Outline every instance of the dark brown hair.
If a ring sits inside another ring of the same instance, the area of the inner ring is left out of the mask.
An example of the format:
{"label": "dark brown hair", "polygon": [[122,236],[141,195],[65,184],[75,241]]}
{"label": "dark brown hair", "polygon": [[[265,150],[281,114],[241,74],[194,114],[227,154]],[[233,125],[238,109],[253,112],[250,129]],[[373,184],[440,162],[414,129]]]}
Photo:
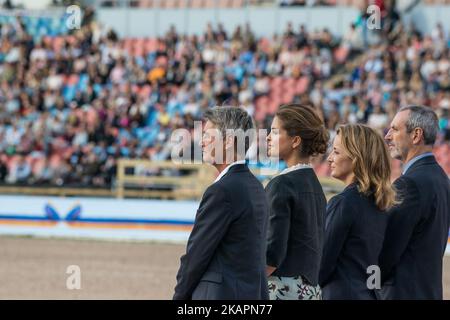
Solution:
{"label": "dark brown hair", "polygon": [[300,147],[300,155],[304,157],[307,156],[315,156],[320,154],[324,154],[327,150],[329,138],[329,134],[325,127],[323,122],[314,109],[310,107],[296,104],[281,105],[276,113],[276,115],[281,121],[282,128],[286,130],[288,135],[292,137],[298,136],[302,139]]}

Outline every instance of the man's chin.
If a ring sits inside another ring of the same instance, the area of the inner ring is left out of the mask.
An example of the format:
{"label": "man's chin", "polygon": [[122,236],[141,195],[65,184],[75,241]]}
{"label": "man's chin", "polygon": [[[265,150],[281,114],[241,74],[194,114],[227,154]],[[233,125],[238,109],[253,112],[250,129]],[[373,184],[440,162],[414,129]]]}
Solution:
{"label": "man's chin", "polygon": [[390,153],[391,158],[394,159],[398,160],[402,160],[402,159],[401,155],[398,152],[392,151]]}
{"label": "man's chin", "polygon": [[203,156],[202,161],[205,164],[214,165],[215,163],[215,162],[214,158],[207,157]]}

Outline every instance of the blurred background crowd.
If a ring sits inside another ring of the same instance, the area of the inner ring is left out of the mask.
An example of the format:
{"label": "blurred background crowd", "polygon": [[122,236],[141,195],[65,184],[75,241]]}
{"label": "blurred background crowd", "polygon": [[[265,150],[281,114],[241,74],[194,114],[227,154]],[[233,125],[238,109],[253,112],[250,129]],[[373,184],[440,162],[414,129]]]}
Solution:
{"label": "blurred background crowd", "polygon": [[[111,187],[114,183],[117,161],[120,157],[168,160],[171,152],[170,135],[177,128],[194,129],[194,121],[201,119],[203,110],[216,105],[242,106],[253,116],[259,128],[269,128],[273,114],[280,104],[294,102],[312,106],[320,113],[332,135],[341,123],[367,123],[384,135],[397,109],[408,104],[429,105],[436,111],[440,120],[440,131],[435,150],[438,160],[450,176],[450,36],[439,23],[430,34],[422,34],[412,25],[403,25],[397,12],[386,2],[383,6],[382,28],[375,36],[366,34],[364,26],[368,18],[364,12],[348,29],[343,37],[337,38],[331,30],[310,30],[303,24],[289,23],[282,34],[256,37],[249,24],[237,27],[232,33],[227,33],[221,25],[206,25],[203,35],[187,36],[173,27],[161,38],[121,38],[112,30],[106,29],[96,22],[94,10],[87,8],[81,29],[68,32],[64,20],[39,17],[0,17],[0,182],[10,184],[39,184],[43,185]],[[320,158],[316,168],[322,176],[328,173],[327,165]]]}

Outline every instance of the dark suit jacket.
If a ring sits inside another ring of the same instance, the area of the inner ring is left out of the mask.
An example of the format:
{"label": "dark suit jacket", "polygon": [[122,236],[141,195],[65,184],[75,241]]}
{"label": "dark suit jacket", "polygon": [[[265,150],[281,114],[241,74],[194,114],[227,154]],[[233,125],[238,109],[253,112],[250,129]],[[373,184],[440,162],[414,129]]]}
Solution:
{"label": "dark suit jacket", "polygon": [[266,260],[265,256],[266,248],[266,236],[268,220],[268,205],[263,187],[244,164],[239,164],[231,167],[227,173],[218,181],[207,188],[201,201],[196,217],[193,229],[188,241],[186,253],[181,259],[181,264],[177,277],[174,299],[186,300],[193,299],[268,299],[267,279],[265,275]]}
{"label": "dark suit jacket", "polygon": [[394,184],[399,193],[401,204],[391,209],[389,221],[382,251],[380,257],[380,264],[383,286],[379,296],[385,299],[443,299],[442,276],[442,262],[448,238],[450,215],[450,180],[432,155],[419,160],[412,165],[405,174],[396,180]]}
{"label": "dark suit jacket", "polygon": [[267,254],[267,264],[277,268],[272,275],[283,277],[292,277],[301,275],[312,285],[317,285],[323,245],[324,219],[326,208],[326,199],[319,181],[312,169],[299,169],[278,176],[272,179],[266,187],[270,210],[270,217]]}
{"label": "dark suit jacket", "polygon": [[368,290],[367,281],[372,272],[368,271],[369,266],[378,265],[378,258],[383,244],[383,240],[388,219],[388,214],[378,209],[375,204],[373,196],[367,197],[359,192],[356,184],[351,184],[341,193],[330,200],[327,209],[324,252],[321,265],[320,280],[324,301],[333,299],[344,300],[365,299],[363,300],[377,299],[374,290]]}

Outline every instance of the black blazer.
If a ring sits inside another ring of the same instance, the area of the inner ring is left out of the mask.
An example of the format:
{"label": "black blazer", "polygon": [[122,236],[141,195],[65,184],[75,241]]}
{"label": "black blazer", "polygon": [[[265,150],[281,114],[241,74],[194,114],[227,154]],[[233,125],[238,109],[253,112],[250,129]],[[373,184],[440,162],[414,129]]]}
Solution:
{"label": "black blazer", "polygon": [[373,196],[367,197],[359,192],[355,183],[345,187],[343,192],[332,198],[328,204],[326,221],[325,242],[320,274],[320,282],[324,300],[351,300],[358,299],[371,300],[377,298],[374,290],[368,290],[367,280],[373,273],[368,267],[372,265],[378,265],[378,258],[382,247],[389,214],[378,209],[375,204]]}
{"label": "black blazer", "polygon": [[450,208],[450,180],[432,155],[419,160],[412,165],[405,174],[396,180],[394,184],[398,191],[402,203],[390,210],[390,216],[383,247],[380,257],[380,264],[383,286],[379,296],[385,299],[443,299],[442,274],[442,265],[449,234]]}
{"label": "black blazer", "polygon": [[270,216],[267,255],[267,265],[277,268],[272,275],[283,277],[292,277],[301,275],[312,285],[317,285],[323,245],[324,219],[326,208],[326,199],[319,181],[313,170],[308,168],[295,170],[288,173],[277,176],[270,181],[266,188],[270,209]]}
{"label": "black blazer", "polygon": [[181,265],[177,275],[177,283],[173,299],[181,300],[198,299],[204,300],[217,299],[268,299],[267,279],[265,273],[266,261],[265,257],[266,247],[266,236],[268,220],[268,206],[262,185],[243,163],[231,167],[227,173],[217,182],[208,187],[205,192],[196,215],[194,226],[188,241],[186,253],[181,259]]}

